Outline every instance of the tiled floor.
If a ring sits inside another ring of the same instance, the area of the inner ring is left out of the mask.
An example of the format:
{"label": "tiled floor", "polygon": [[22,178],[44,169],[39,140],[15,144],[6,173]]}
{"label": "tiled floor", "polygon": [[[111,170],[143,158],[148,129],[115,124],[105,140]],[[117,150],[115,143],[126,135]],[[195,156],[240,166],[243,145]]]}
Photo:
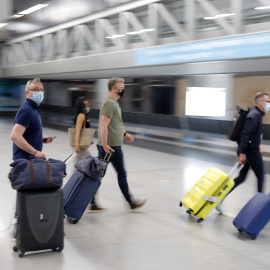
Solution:
{"label": "tiled floor", "polygon": [[[99,203],[108,210],[101,213],[91,213],[86,211],[81,221],[75,225],[68,224],[65,220],[65,247],[62,253],[44,252],[36,254],[28,254],[23,258],[18,258],[18,254],[13,252],[12,248],[15,243],[8,232],[8,226],[13,213],[16,192],[11,189],[7,176],[11,159],[11,142],[9,137],[12,126],[12,121],[7,119],[0,119],[1,146],[0,163],[1,172],[0,190],[0,269],[16,270],[41,269],[54,270],[87,269],[106,269],[110,270],[173,269],[181,270],[200,269],[269,269],[270,265],[269,249],[270,235],[269,223],[254,242],[240,234],[231,222],[242,207],[256,192],[256,184],[254,174],[250,173],[248,180],[245,184],[236,189],[224,202],[225,214],[221,215],[215,209],[202,224],[196,223],[194,219],[186,214],[184,209],[179,207],[179,202],[188,190],[201,175],[212,166],[228,172],[236,160],[233,152],[211,151],[183,144],[164,144],[160,141],[143,140],[138,136],[137,144],[124,145],[125,159],[131,191],[137,196],[149,198],[145,207],[135,212],[130,211],[119,190],[113,168],[109,167],[98,194]],[[64,160],[73,151],[68,145],[67,133],[60,131],[44,128],[44,135],[58,135],[54,143],[45,145],[44,150],[48,157]],[[270,190],[270,175],[266,174],[266,191]],[[92,146],[93,156],[97,153],[96,148]]]}

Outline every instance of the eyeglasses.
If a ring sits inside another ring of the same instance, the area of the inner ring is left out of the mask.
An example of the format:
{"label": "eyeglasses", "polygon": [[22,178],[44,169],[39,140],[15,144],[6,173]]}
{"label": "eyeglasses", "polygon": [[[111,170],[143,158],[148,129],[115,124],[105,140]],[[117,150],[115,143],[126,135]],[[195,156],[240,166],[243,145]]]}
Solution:
{"label": "eyeglasses", "polygon": [[38,92],[44,92],[44,90],[42,89],[28,89],[29,91]]}

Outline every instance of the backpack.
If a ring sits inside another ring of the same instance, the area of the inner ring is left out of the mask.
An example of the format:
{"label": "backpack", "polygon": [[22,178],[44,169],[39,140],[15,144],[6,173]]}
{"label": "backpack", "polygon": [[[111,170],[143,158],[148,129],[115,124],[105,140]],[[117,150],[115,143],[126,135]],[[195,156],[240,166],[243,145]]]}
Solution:
{"label": "backpack", "polygon": [[236,108],[238,112],[238,114],[228,135],[228,139],[232,141],[234,141],[238,143],[240,142],[241,134],[243,127],[244,122],[248,113],[250,109],[246,110],[243,109],[238,106],[236,106]]}

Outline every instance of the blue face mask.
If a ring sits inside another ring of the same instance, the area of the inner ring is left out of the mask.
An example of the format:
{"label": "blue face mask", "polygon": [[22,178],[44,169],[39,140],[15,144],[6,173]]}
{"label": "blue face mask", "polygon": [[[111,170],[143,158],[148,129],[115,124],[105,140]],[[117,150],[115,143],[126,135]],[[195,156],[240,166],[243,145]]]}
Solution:
{"label": "blue face mask", "polygon": [[33,92],[32,99],[34,102],[38,104],[42,102],[44,97],[44,93],[40,91],[41,92]]}
{"label": "blue face mask", "polygon": [[264,108],[265,112],[268,112],[270,109],[270,103],[268,102],[267,102]]}

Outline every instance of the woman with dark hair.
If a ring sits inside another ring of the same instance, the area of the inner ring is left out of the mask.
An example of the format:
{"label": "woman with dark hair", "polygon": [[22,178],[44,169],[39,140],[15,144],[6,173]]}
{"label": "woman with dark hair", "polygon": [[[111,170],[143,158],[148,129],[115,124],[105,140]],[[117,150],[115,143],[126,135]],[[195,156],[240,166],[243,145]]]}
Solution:
{"label": "woman with dark hair", "polygon": [[[85,126],[85,128],[90,128],[90,121],[87,117],[87,115],[90,111],[90,104],[86,97],[78,97],[75,103],[75,111],[73,119],[75,126],[75,144],[74,151],[77,152],[78,155],[83,155],[83,153],[79,154],[80,152],[84,152],[84,150],[88,150],[89,149],[80,149],[79,146],[79,142],[82,128]],[[90,156],[90,151],[86,151],[89,152],[88,156],[89,154]]]}
{"label": "woman with dark hair", "polygon": [[[73,119],[75,126],[75,143],[74,150],[77,154],[77,156],[71,161],[73,161],[70,167],[74,168],[73,169],[72,174],[74,174],[76,170],[74,166],[79,160],[87,156],[91,155],[89,148],[84,149],[80,149],[79,144],[80,137],[82,129],[85,124],[85,128],[91,128],[90,121],[87,117],[87,115],[90,111],[90,105],[89,100],[85,97],[78,97],[75,103],[75,111]],[[102,208],[97,206],[97,205],[94,201],[89,205],[89,210],[94,211],[100,211],[105,210]]]}
{"label": "woman with dark hair", "polygon": [[75,103],[75,111],[73,119],[75,126],[75,145],[73,150],[77,153],[77,155],[72,161],[69,167],[72,168],[71,175],[75,173],[76,170],[74,166],[80,159],[85,157],[91,155],[89,148],[80,149],[79,144],[80,137],[82,129],[85,125],[85,128],[90,128],[90,121],[87,117],[87,115],[90,111],[90,106],[89,101],[85,98],[87,97],[78,97]]}

